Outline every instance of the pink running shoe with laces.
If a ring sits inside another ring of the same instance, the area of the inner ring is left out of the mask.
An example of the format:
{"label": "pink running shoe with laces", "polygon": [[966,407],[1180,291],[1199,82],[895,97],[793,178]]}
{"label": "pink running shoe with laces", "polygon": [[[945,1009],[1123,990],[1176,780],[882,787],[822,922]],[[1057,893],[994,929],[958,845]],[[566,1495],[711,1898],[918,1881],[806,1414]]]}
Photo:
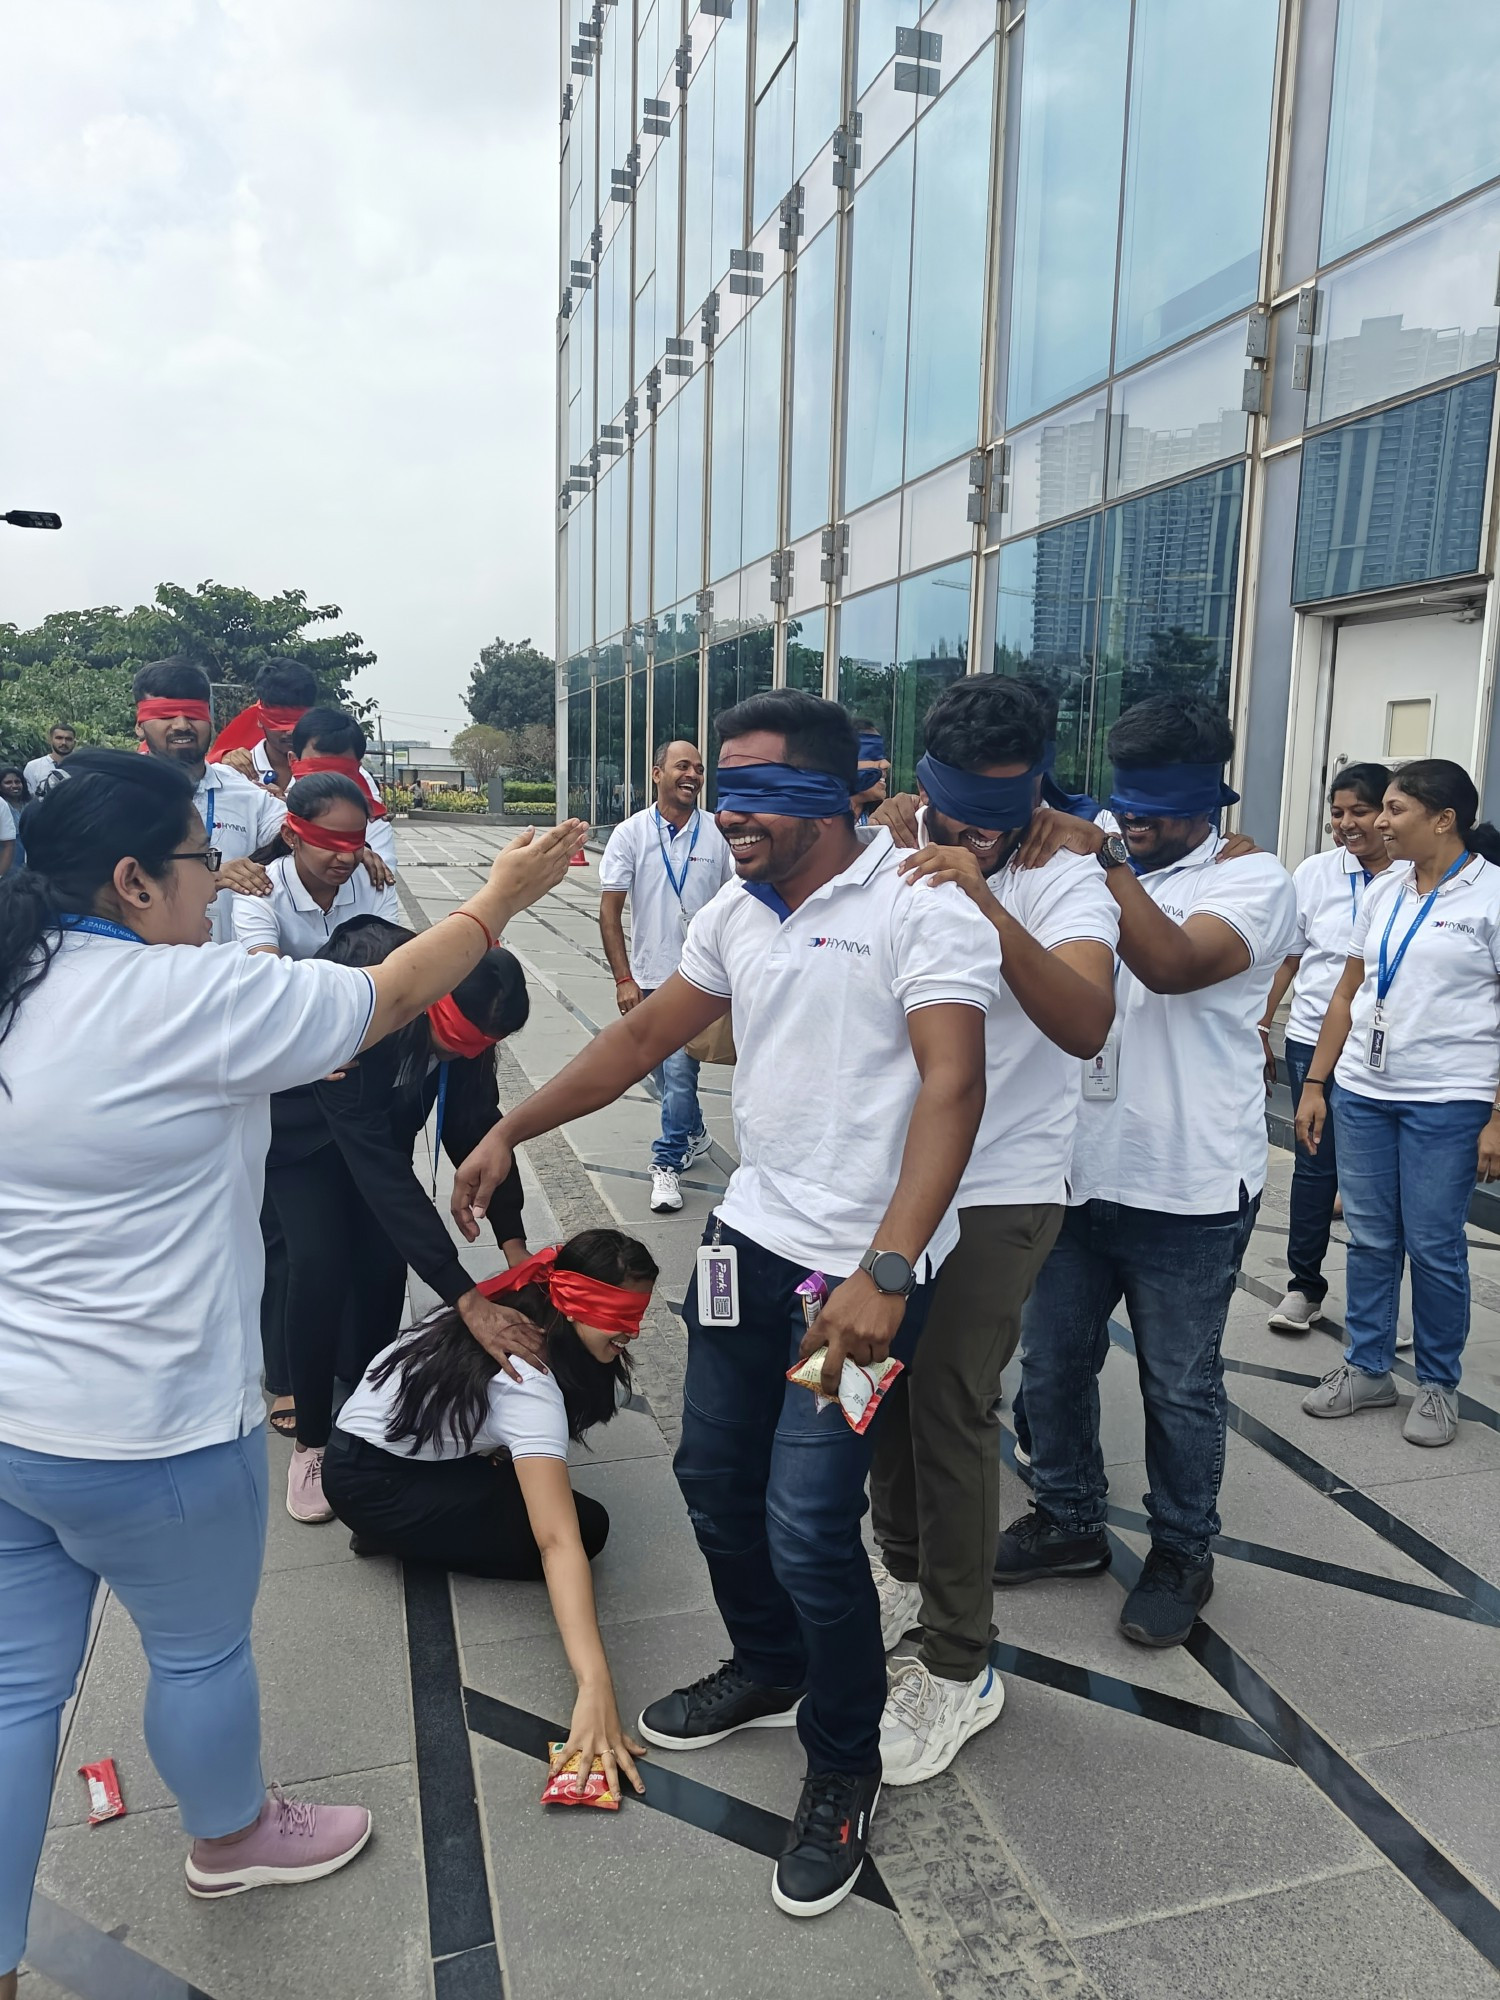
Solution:
{"label": "pink running shoe with laces", "polygon": [[184,1866],[188,1889],[196,1897],[212,1899],[235,1895],[260,1886],[306,1882],[332,1874],[354,1859],[366,1845],[372,1832],[372,1817],[366,1808],[315,1804],[289,1799],[273,1784],[255,1828],[228,1847],[195,1841]]}
{"label": "pink running shoe with laces", "polygon": [[323,1452],[320,1448],[304,1451],[294,1451],[289,1466],[286,1504],[287,1512],[294,1520],[304,1524],[321,1524],[334,1519],[333,1510],[325,1498],[322,1483]]}

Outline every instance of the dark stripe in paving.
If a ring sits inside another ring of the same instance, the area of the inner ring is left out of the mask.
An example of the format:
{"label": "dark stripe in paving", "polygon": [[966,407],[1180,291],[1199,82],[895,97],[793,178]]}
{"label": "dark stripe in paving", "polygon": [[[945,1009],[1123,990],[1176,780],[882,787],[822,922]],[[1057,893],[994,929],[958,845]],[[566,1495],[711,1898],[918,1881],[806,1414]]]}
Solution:
{"label": "dark stripe in paving", "polygon": [[1291,1761],[1257,1724],[1239,1717],[997,1640],[990,1645],[990,1659],[998,1670],[1052,1689],[1208,1740],[1283,1763]]}
{"label": "dark stripe in paving", "polygon": [[168,1971],[125,1944],[90,1925],[39,1891],[32,1901],[25,1965],[79,2000],[211,2000],[203,1990]]}

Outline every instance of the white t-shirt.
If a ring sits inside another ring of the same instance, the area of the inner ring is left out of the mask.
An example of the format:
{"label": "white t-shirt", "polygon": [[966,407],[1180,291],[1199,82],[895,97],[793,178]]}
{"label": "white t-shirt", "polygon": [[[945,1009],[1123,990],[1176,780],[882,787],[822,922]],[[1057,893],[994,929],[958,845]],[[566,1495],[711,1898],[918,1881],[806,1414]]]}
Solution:
{"label": "white t-shirt", "polygon": [[245,1435],[263,1421],[259,1312],[264,1273],[259,1217],[270,1132],[269,1094],[316,1080],[355,1055],[371,1020],[375,990],[366,971],[205,948],[150,946],[105,936],[70,934],[0,1050],[6,1144],[0,1151],[0,1440],[66,1458],[135,1459],[174,1455]]}
{"label": "white t-shirt", "polygon": [[1196,992],[1162,996],[1149,991],[1122,962],[1116,984],[1117,1095],[1111,1100],[1086,1097],[1081,1104],[1074,1150],[1071,1200],[1076,1204],[1096,1199],[1175,1215],[1225,1214],[1238,1209],[1241,1183],[1252,1197],[1264,1187],[1268,1157],[1262,1046],[1257,1028],[1275,970],[1292,949],[1296,935],[1296,900],[1290,876],[1272,856],[1258,853],[1217,866],[1222,839],[1216,832],[1179,863],[1143,874],[1139,881],[1159,907],[1179,925],[1194,915],[1211,915],[1229,924],[1251,951],[1248,969]]}
{"label": "white t-shirt", "polygon": [[[228,766],[210,763],[195,790],[194,803],[209,833],[210,844],[218,848],[226,862],[249,856],[278,836],[287,811],[283,801]],[[233,892],[221,887],[209,911],[215,943],[232,942],[235,936],[234,907],[237,899]]]}
{"label": "white t-shirt", "polygon": [[15,841],[17,835],[16,820],[9,803],[0,799],[0,843]]}
{"label": "white t-shirt", "polygon": [[1291,953],[1301,958],[1292,989],[1292,1002],[1286,1031],[1288,1038],[1312,1047],[1316,1044],[1331,998],[1345,967],[1358,911],[1367,889],[1380,876],[1368,876],[1360,863],[1345,849],[1337,848],[1307,857],[1292,874],[1298,909],[1297,939]]}
{"label": "white t-shirt", "polygon": [[333,903],[326,912],[314,899],[297,874],[294,858],[289,855],[268,864],[272,887],[268,897],[236,896],[233,900],[234,935],[247,951],[266,946],[297,960],[313,957],[343,923],[358,915],[373,914],[398,924],[402,919],[394,888],[375,889],[361,865],[338,889]]}
{"label": "white t-shirt", "polygon": [[[629,893],[631,918],[628,958],[633,979],[646,991],[655,990],[679,967],[687,924],[734,875],[733,859],[712,815],[696,810],[681,830],[674,829],[654,805],[622,821],[610,836],[600,866],[601,889]],[[683,882],[680,897],[672,877]]]}
{"label": "white t-shirt", "polygon": [[[954,1002],[987,1011],[998,1002],[1000,956],[994,931],[963,893],[950,885],[914,891],[901,875],[889,833],[880,827],[865,841],[856,860],[782,921],[778,910],[737,879],[693,919],[682,953],[681,974],[701,991],[732,998],[737,1052],[732,1100],[739,1162],[717,1211],[725,1223],[793,1262],[841,1279],[856,1270],[896,1189],[906,1131],[920,1085],[905,1016],[927,1006]],[[926,1269],[935,1270],[957,1240],[956,1205],[941,1221],[926,1251]]]}
{"label": "white t-shirt", "polygon": [[28,761],[24,767],[23,773],[31,799],[34,800],[44,795],[57,782],[68,775],[64,763],[60,764],[49,754]]}
{"label": "white t-shirt", "polygon": [[537,1370],[521,1358],[514,1361],[522,1379],[517,1383],[499,1369],[488,1385],[488,1411],[468,1455],[451,1433],[414,1451],[409,1438],[390,1442],[385,1431],[402,1385],[399,1369],[378,1387],[371,1381],[372,1372],[403,1344],[399,1341],[384,1349],[338,1413],[338,1428],[396,1455],[428,1462],[507,1451],[512,1458],[543,1457],[567,1460],[569,1440],[566,1411],[562,1393],[554,1377]]}
{"label": "white t-shirt", "polygon": [[1338,1087],[1364,1097],[1409,1102],[1492,1100],[1500,1079],[1500,869],[1476,855],[1442,888],[1427,918],[1413,936],[1386,997],[1386,1063],[1383,1071],[1371,1071],[1365,1060],[1376,1000],[1380,945],[1394,913],[1387,960],[1393,962],[1424,899],[1415,889],[1412,864],[1395,864],[1375,881],[1363,902],[1349,953],[1363,960],[1367,973],[1351,1007],[1351,1030],[1334,1073]]}

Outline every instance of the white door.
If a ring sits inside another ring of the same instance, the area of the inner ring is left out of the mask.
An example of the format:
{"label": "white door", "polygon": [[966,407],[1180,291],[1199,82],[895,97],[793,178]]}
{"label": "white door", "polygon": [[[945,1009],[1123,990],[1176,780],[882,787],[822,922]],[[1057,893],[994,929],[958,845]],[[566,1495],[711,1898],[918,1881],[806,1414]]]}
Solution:
{"label": "white door", "polygon": [[[1327,783],[1331,785],[1341,767],[1366,760],[1394,765],[1415,757],[1442,756],[1468,767],[1472,752],[1479,679],[1482,626],[1480,620],[1462,621],[1450,611],[1433,614],[1350,621],[1340,624],[1335,637]],[[1326,812],[1322,816],[1324,846],[1331,844]]]}

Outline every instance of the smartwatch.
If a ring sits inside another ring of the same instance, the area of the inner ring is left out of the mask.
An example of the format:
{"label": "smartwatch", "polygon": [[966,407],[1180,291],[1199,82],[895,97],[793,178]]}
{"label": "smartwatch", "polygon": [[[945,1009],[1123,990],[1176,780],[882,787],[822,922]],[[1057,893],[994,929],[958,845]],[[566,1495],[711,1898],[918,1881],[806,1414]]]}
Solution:
{"label": "smartwatch", "polygon": [[860,1261],[859,1269],[870,1275],[878,1291],[885,1295],[909,1297],[916,1287],[916,1275],[910,1262],[898,1252],[871,1248]]}
{"label": "smartwatch", "polygon": [[1106,834],[1099,852],[1100,864],[1107,873],[1118,866],[1127,866],[1130,862],[1130,855],[1128,847],[1122,836],[1117,833]]}

